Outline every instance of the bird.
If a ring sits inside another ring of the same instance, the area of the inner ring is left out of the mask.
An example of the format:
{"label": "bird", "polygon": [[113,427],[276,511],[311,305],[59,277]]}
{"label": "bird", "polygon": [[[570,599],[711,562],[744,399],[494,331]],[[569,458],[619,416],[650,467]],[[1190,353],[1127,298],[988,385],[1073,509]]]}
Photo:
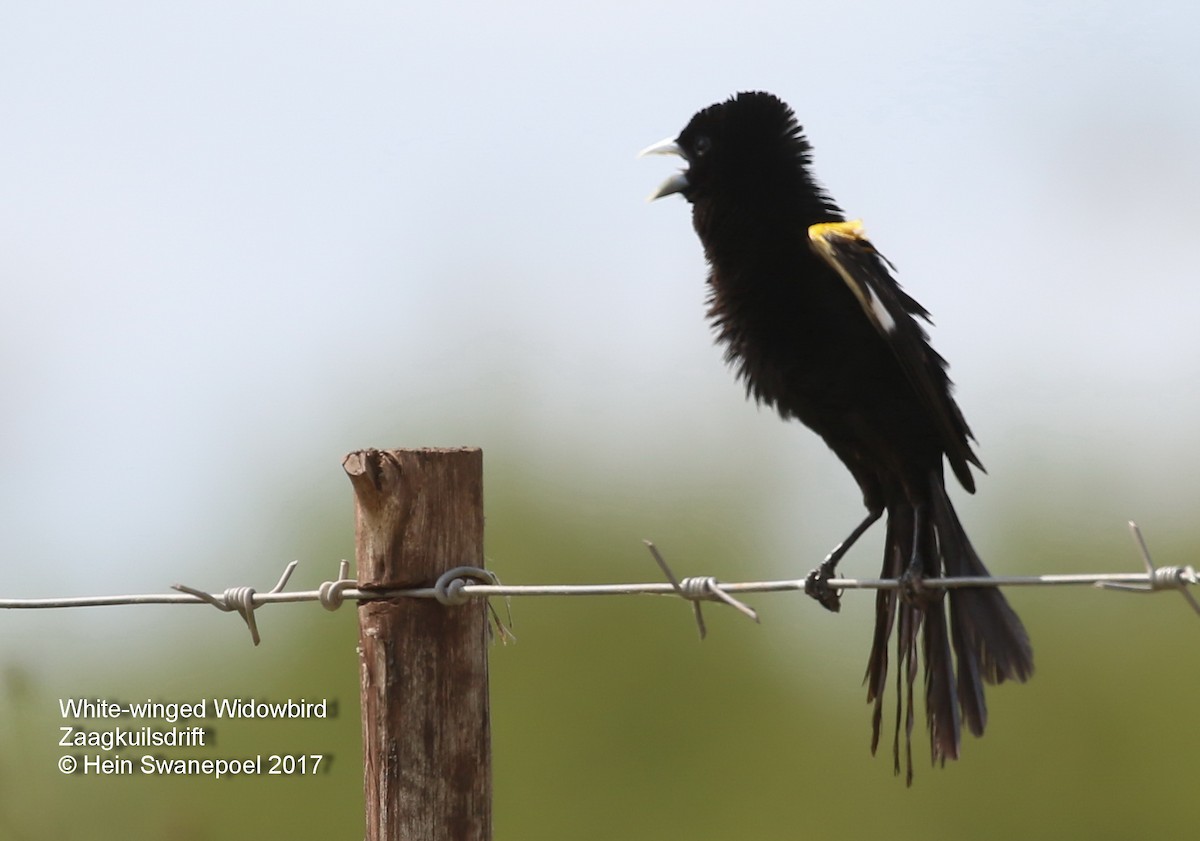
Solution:
{"label": "bird", "polygon": [[963,727],[982,737],[988,717],[983,683],[1024,682],[1033,674],[1033,649],[1023,624],[998,588],[988,586],[948,589],[922,586],[923,579],[941,576],[982,578],[990,575],[970,541],[946,490],[945,465],[967,492],[975,493],[973,468],[984,471],[973,445],[974,437],[953,396],[947,362],[932,347],[924,324],[932,324],[930,313],[898,285],[892,264],[868,240],[861,220],[848,218],[812,172],[812,147],[792,108],[774,94],[749,90],[698,111],[678,135],[646,148],[641,154],[680,155],[686,167],[668,177],[649,199],[679,194],[691,204],[693,226],[708,260],[707,313],[718,343],[749,398],[803,424],[819,435],[852,475],[862,494],[866,515],[806,578],[805,590],[832,612],[840,608],[839,594],[828,585],[844,555],[873,524],[887,515],[882,578],[900,579],[900,588],[877,591],[873,637],[864,681],[872,711],[872,755],[880,742],[889,667],[889,642],[895,631],[897,689],[892,750],[894,774],[900,775],[902,722],[907,785],[913,782],[914,687],[921,660],[924,664],[924,706],[934,765],[959,757]]}

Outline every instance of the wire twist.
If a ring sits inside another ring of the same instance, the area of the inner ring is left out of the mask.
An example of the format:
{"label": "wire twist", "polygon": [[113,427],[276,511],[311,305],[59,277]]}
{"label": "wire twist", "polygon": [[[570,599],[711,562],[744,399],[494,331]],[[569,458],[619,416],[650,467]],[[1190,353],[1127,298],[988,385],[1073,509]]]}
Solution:
{"label": "wire twist", "polygon": [[326,610],[335,611],[344,603],[344,595],[345,591],[356,587],[357,581],[349,578],[349,563],[342,559],[339,563],[338,579],[331,581],[322,582],[318,589],[318,601]]}
{"label": "wire twist", "polygon": [[471,600],[471,596],[463,592],[464,587],[473,580],[487,584],[499,585],[500,581],[494,572],[478,567],[468,566],[459,566],[448,570],[440,575],[434,586],[434,597],[443,605],[451,606],[464,604]]}

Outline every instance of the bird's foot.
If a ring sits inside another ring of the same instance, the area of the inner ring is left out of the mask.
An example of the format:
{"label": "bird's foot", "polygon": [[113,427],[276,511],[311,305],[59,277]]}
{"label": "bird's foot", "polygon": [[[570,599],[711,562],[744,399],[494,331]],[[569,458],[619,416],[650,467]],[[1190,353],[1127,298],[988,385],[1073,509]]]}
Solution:
{"label": "bird's foot", "polygon": [[924,577],[920,571],[911,566],[899,577],[899,593],[903,602],[914,607],[925,607],[936,603],[941,599],[943,591],[937,588],[929,588],[924,586]]}
{"label": "bird's foot", "polygon": [[834,572],[834,565],[827,561],[809,573],[805,580],[805,593],[819,602],[823,607],[832,612],[840,612],[840,591],[830,587],[828,581],[832,579]]}

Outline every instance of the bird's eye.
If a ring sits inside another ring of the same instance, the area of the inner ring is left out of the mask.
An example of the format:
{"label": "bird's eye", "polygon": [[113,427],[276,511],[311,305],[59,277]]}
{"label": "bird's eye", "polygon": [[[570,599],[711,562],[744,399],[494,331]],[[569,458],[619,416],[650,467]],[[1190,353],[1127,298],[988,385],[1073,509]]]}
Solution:
{"label": "bird's eye", "polygon": [[712,145],[711,137],[705,135],[701,135],[696,137],[693,143],[693,152],[698,156],[703,156],[709,151]]}

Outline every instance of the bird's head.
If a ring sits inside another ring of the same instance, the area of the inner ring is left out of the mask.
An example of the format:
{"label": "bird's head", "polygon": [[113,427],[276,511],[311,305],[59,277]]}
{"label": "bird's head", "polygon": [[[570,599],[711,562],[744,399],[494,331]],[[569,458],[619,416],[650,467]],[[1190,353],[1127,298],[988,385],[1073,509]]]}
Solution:
{"label": "bird's head", "polygon": [[744,92],[697,112],[678,136],[655,144],[642,151],[640,155],[671,154],[682,156],[688,167],[666,179],[651,196],[651,200],[678,192],[693,204],[712,197],[761,196],[763,192],[792,191],[802,182],[806,183],[810,147],[792,110],[774,95],[763,92]]}

